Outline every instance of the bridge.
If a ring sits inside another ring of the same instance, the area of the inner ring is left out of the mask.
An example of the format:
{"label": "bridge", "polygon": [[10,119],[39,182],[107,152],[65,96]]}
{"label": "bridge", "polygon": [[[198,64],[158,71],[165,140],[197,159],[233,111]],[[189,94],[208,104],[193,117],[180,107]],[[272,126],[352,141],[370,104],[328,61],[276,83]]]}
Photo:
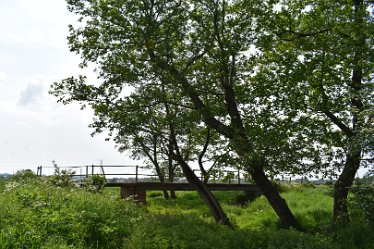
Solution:
{"label": "bridge", "polygon": [[[125,199],[133,195],[138,202],[146,203],[146,193],[148,190],[159,191],[195,191],[194,187],[189,184],[183,177],[176,177],[177,182],[159,182],[158,176],[149,172],[150,171],[149,167],[134,165],[88,165],[84,166],[58,166],[58,170],[66,170],[75,171],[79,170],[79,174],[74,174],[75,180],[79,181],[93,175],[102,175],[105,179],[105,186],[120,188],[120,194],[121,198]],[[254,184],[245,183],[245,179],[243,179],[240,170],[225,170],[220,172],[231,177],[226,177],[225,182],[215,176],[206,184],[207,188],[212,191],[244,191],[246,198],[251,199],[260,194],[258,187]],[[38,166],[36,175],[43,176],[47,170],[47,175],[51,173],[51,169],[56,169],[56,166]],[[197,175],[202,178],[198,170],[194,170]],[[111,173],[107,173],[110,169]]]}
{"label": "bridge", "polygon": [[[188,183],[171,183],[149,182],[141,182],[129,183],[114,182],[110,183],[106,183],[106,187],[120,187],[120,192],[121,198],[125,199],[133,195],[138,202],[146,203],[146,190],[162,190],[187,191],[191,191],[196,190]],[[247,198],[251,198],[256,196],[260,193],[258,187],[254,184],[238,184],[216,183],[208,183],[206,185],[209,190],[214,191],[244,191]]]}

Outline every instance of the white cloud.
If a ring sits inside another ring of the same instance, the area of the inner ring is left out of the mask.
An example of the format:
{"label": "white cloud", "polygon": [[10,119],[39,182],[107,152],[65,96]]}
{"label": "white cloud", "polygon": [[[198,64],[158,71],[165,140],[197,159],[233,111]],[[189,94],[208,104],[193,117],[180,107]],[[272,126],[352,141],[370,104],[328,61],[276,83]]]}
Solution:
{"label": "white cloud", "polygon": [[26,88],[21,93],[21,95],[18,104],[22,106],[28,106],[31,104],[39,102],[42,98],[43,100],[44,87],[42,83],[36,83],[38,84],[33,83],[29,83]]}

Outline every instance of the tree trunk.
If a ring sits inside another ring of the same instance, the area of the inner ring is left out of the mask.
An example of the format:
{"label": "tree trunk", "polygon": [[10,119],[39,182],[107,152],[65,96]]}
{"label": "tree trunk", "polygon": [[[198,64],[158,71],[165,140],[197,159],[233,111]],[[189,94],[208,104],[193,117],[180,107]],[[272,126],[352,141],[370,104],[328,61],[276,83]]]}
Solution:
{"label": "tree trunk", "polygon": [[[172,152],[173,150],[173,142],[172,131],[169,135],[169,139],[168,146],[167,150],[168,150],[167,154],[168,160],[168,182],[173,183],[175,175],[175,167],[173,164]],[[176,194],[175,190],[170,190],[170,196],[172,199],[176,199]],[[170,112],[167,104],[165,104],[165,108],[167,109],[168,113]],[[170,128],[170,125],[169,126]]]}
{"label": "tree trunk", "polygon": [[176,199],[177,198],[176,195],[175,190],[170,190],[170,196],[172,199]]}
{"label": "tree trunk", "polygon": [[[156,172],[161,183],[164,183],[165,182],[164,175],[162,172],[161,168],[160,168],[159,164],[154,162],[154,167],[155,165]],[[164,189],[163,194],[165,199],[169,199],[170,196],[169,195],[167,191],[165,190]]]}
{"label": "tree trunk", "polygon": [[360,168],[362,148],[356,140],[358,137],[357,135],[362,131],[365,120],[363,112],[365,108],[362,100],[363,76],[362,59],[363,61],[363,49],[365,45],[365,40],[366,38],[364,30],[364,23],[363,14],[366,10],[364,5],[363,0],[354,0],[353,4],[354,6],[354,21],[357,38],[359,44],[354,48],[353,67],[350,88],[351,92],[352,92],[350,101],[352,109],[356,111],[351,111],[352,117],[352,131],[346,135],[350,138],[352,144],[347,153],[346,157],[346,161],[342,172],[334,186],[334,197],[333,218],[334,224],[346,224],[350,222],[347,204],[347,199],[350,187],[352,186],[357,170]]}
{"label": "tree trunk", "polygon": [[248,170],[252,178],[261,191],[264,196],[266,197],[270,204],[273,208],[280,219],[282,223],[285,227],[289,228],[291,227],[300,231],[304,231],[289,208],[286,202],[280,195],[278,191],[272,184],[265,174],[265,172],[259,166],[254,166]]}
{"label": "tree trunk", "polygon": [[214,217],[217,222],[218,223],[226,225],[231,227],[232,225],[229,220],[219,203],[211,192],[204,183],[200,181],[200,180],[194,173],[188,165],[184,160],[178,160],[178,161],[182,168],[183,172],[189,183],[193,186],[204,201],[208,206]]}
{"label": "tree trunk", "polygon": [[[193,171],[189,166],[181,154],[178,144],[174,124],[171,122],[169,122],[170,136],[170,159],[176,160],[182,168],[184,175],[189,183],[194,187],[203,200],[207,205],[212,213],[217,223],[226,225],[232,227],[232,225],[223,210],[219,203],[214,196],[203,182],[197,177]],[[169,116],[171,113],[168,103],[164,102],[167,115]]]}
{"label": "tree trunk", "polygon": [[166,200],[169,199],[169,195],[167,191],[165,189],[163,192],[164,197]]}
{"label": "tree trunk", "polygon": [[333,218],[333,222],[336,224],[346,224],[350,222],[348,209],[347,205],[347,201],[349,190],[353,183],[355,176],[360,165],[360,157],[361,151],[358,151],[354,153],[347,153],[346,160],[344,168],[334,186],[334,195]]}

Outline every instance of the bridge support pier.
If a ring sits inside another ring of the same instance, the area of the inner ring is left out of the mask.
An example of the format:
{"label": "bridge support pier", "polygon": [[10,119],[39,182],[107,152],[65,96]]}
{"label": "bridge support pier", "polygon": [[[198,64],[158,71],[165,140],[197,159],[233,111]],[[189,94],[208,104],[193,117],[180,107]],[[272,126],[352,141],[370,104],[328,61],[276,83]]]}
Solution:
{"label": "bridge support pier", "polygon": [[134,199],[140,203],[145,204],[146,204],[146,189],[144,188],[133,186],[121,186],[120,193],[121,198],[124,199],[125,199],[131,196],[134,196]]}

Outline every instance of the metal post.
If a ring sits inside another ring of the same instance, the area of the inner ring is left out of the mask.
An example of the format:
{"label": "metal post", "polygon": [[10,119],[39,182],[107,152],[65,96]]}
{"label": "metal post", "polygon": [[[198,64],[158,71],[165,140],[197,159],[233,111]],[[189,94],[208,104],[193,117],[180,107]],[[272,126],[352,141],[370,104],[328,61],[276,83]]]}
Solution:
{"label": "metal post", "polygon": [[86,178],[88,178],[89,172],[89,166],[86,166]]}
{"label": "metal post", "polygon": [[136,165],[136,172],[135,181],[137,184],[138,180],[138,165]]}
{"label": "metal post", "polygon": [[91,176],[95,175],[94,174],[94,165],[92,165]]}
{"label": "metal post", "polygon": [[40,166],[40,170],[39,171],[41,177],[42,175],[42,166]]}
{"label": "metal post", "polygon": [[240,184],[240,170],[238,168],[238,184]]}
{"label": "metal post", "polygon": [[39,176],[39,165],[37,168],[37,176]]}

